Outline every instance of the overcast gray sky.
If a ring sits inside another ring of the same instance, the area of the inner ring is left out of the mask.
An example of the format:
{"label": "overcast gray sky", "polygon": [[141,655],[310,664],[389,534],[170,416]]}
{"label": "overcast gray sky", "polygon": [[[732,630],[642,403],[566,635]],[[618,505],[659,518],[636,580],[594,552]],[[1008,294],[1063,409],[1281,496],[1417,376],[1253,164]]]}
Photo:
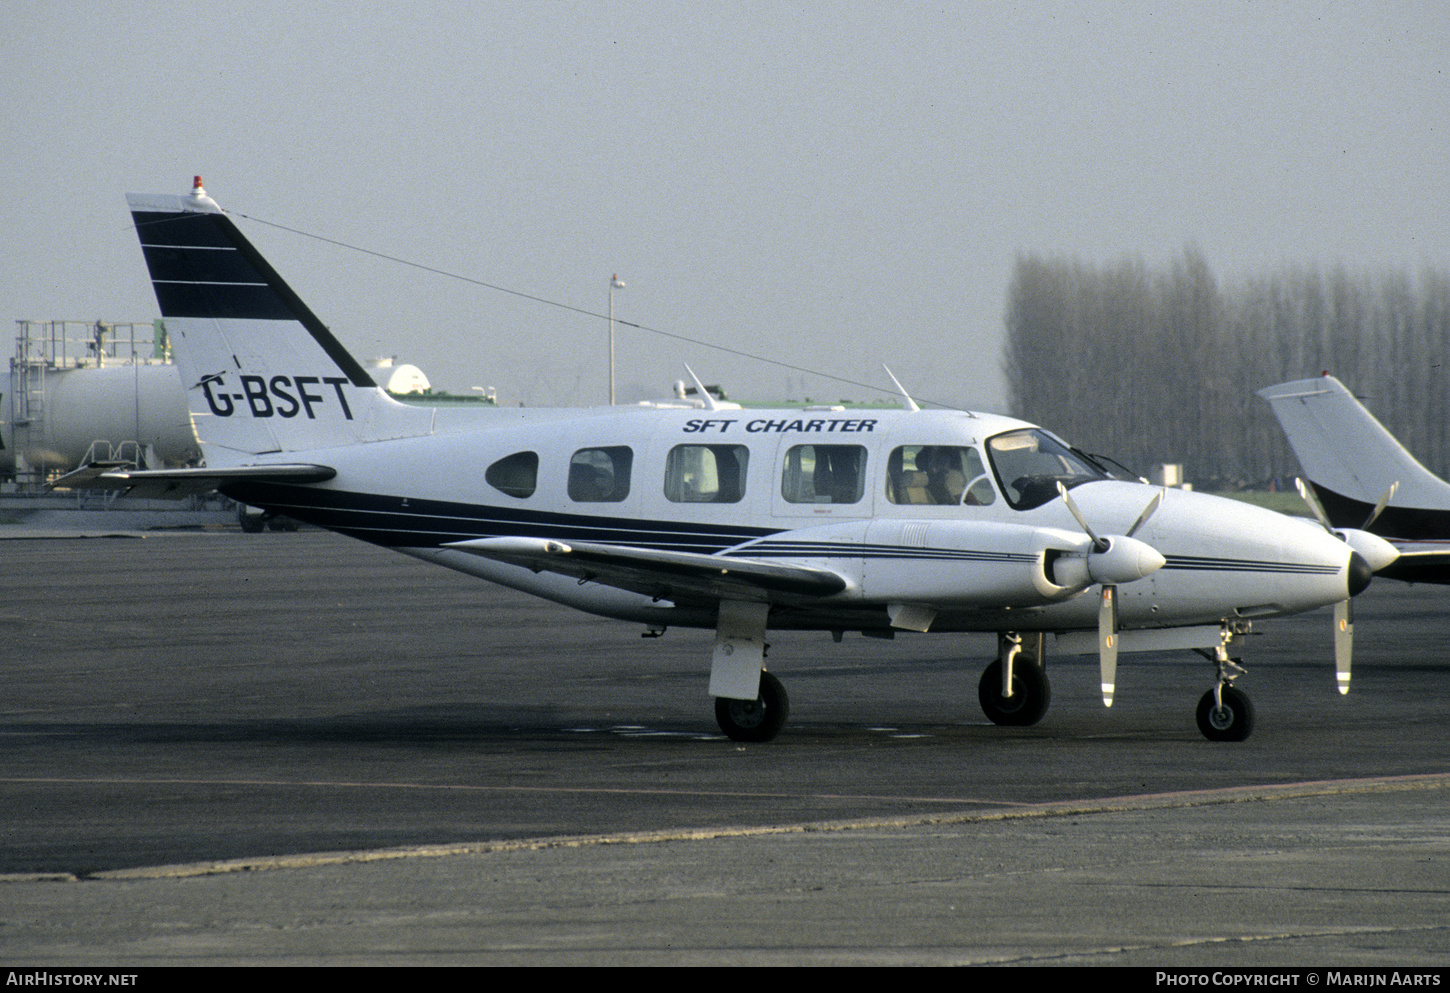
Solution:
{"label": "overcast gray sky", "polygon": [[[614,271],[630,284],[615,297],[619,318],[855,380],[885,384],[882,361],[915,393],[967,407],[1001,409],[1002,312],[1016,252],[1164,263],[1194,242],[1225,281],[1290,264],[1450,268],[1450,5],[1426,0],[1366,3],[1171,3],[341,2],[9,2],[0,11],[5,60],[0,308],[7,318],[149,320],[157,311],[122,198],[125,191],[185,193],[197,172],[223,208],[601,314]],[[394,355],[417,364],[443,389],[496,385],[503,401],[598,403],[606,398],[606,321],[419,271],[241,219],[242,229],[358,356]],[[863,398],[870,392],[625,327],[618,332],[621,397],[661,396],[686,363],[745,397]]]}

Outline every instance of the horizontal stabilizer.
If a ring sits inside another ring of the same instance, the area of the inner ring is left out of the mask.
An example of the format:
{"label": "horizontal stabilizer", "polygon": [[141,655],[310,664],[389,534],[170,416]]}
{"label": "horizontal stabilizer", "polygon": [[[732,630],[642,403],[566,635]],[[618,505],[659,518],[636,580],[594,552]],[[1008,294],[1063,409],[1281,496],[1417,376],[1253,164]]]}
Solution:
{"label": "horizontal stabilizer", "polygon": [[449,543],[446,547],[540,572],[546,571],[671,600],[700,597],[776,601],[810,599],[832,596],[845,590],[848,583],[834,571],[716,555],[522,537],[499,537]]}
{"label": "horizontal stabilizer", "polygon": [[132,470],[117,467],[115,463],[93,463],[62,476],[50,485],[50,489],[84,489],[120,491],[129,496],[153,499],[179,499],[210,492],[228,482],[257,481],[276,483],[315,483],[332,479],[337,473],[332,467],[312,464],[289,464],[161,470]]}

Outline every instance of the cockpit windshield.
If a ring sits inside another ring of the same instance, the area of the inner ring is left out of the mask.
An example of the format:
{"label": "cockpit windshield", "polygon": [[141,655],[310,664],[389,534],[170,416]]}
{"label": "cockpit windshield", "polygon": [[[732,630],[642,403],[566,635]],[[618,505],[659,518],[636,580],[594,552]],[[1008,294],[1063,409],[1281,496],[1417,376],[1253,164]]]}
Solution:
{"label": "cockpit windshield", "polygon": [[1046,503],[1058,495],[1057,484],[1060,480],[1067,489],[1088,481],[1110,478],[1099,467],[1088,461],[1045,432],[1038,429],[1026,429],[997,436],[988,441],[987,450],[1000,486],[1010,505],[1017,510],[1028,510]]}

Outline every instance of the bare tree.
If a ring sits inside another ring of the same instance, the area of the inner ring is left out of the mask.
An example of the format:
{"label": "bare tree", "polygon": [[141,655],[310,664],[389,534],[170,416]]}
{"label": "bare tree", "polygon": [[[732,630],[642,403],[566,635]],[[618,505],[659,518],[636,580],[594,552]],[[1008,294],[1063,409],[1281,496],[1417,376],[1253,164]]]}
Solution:
{"label": "bare tree", "polygon": [[1106,452],[1143,471],[1160,462],[1182,462],[1197,484],[1222,487],[1257,484],[1298,471],[1294,459],[1267,407],[1254,392],[1276,382],[1333,370],[1430,469],[1444,475],[1450,458],[1450,401],[1446,351],[1450,344],[1450,277],[1431,269],[1421,273],[1417,284],[1403,273],[1356,274],[1338,266],[1327,275],[1308,268],[1289,269],[1226,289],[1219,284],[1202,252],[1191,245],[1166,268],[1155,270],[1132,258],[1096,268],[1073,259],[1018,255],[1008,293],[1003,364],[1011,407],[1018,416],[1049,425],[1086,447]]}

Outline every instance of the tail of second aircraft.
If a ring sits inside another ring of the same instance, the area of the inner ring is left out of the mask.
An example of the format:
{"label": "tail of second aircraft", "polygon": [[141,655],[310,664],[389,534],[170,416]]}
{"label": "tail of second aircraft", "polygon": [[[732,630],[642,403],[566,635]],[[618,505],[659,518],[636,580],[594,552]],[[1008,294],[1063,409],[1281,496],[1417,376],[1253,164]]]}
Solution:
{"label": "tail of second aircraft", "polygon": [[189,410],[208,461],[214,467],[242,462],[257,454],[313,450],[426,432],[427,412],[393,401],[279,276],[206,193],[198,176],[191,196],[129,195],[128,201],[187,394]]}
{"label": "tail of second aircraft", "polygon": [[1258,391],[1272,407],[1306,475],[1315,486],[1332,519],[1337,517],[1333,504],[1342,507],[1345,520],[1334,520],[1335,525],[1362,526],[1363,514],[1373,507],[1397,483],[1389,508],[1450,509],[1450,486],[1423,466],[1369,413],[1337,379],[1327,374],[1318,378],[1284,383]]}

